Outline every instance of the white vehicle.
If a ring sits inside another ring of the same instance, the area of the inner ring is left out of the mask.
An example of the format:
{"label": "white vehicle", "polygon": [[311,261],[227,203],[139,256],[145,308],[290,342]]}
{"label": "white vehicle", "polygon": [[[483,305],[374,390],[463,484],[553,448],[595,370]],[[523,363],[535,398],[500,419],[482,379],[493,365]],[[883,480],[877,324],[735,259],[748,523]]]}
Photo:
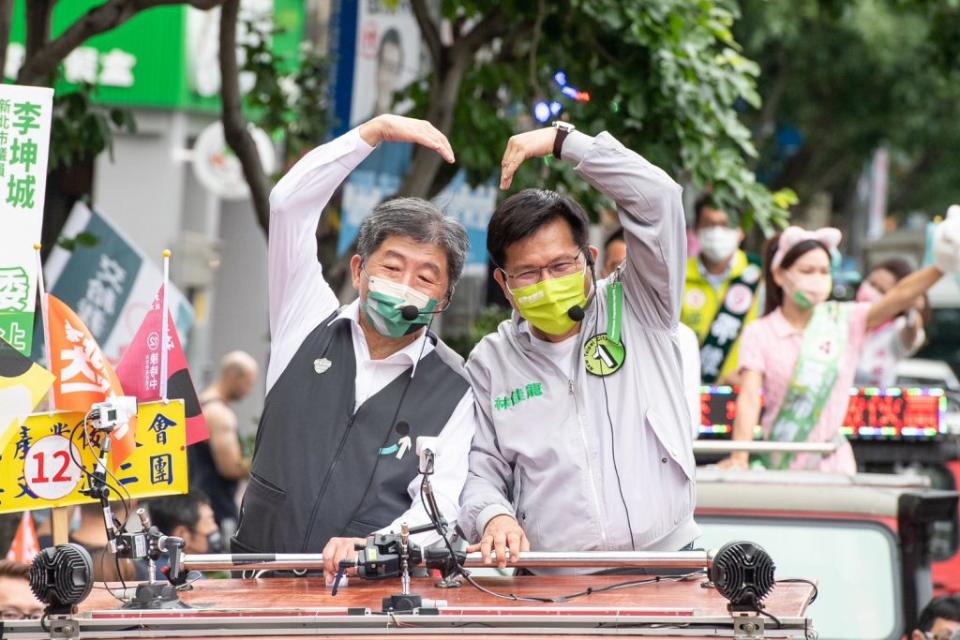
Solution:
{"label": "white vehicle", "polygon": [[897,386],[941,387],[947,390],[960,391],[960,382],[948,363],[940,360],[924,359],[907,359],[899,362],[896,368]]}

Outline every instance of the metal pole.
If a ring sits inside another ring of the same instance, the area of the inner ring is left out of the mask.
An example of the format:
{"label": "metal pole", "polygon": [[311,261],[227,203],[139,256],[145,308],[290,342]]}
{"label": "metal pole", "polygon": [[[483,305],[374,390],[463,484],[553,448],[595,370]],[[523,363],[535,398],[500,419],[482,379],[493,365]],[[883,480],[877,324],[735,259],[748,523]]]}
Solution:
{"label": "metal pole", "polygon": [[[711,567],[713,554],[706,551],[685,551],[681,552],[525,552],[513,567],[542,568],[638,568],[661,569],[701,569]],[[322,570],[324,566],[322,554],[185,554],[183,561],[184,570],[215,571],[278,570]],[[465,567],[477,567],[490,566],[483,564],[480,553],[467,554]]]}
{"label": "metal pole", "polygon": [[695,454],[728,454],[738,452],[744,452],[754,454],[785,453],[805,453],[829,455],[835,452],[837,448],[837,444],[833,442],[787,442],[765,441],[731,441],[709,440],[698,440],[693,442],[693,450]]}

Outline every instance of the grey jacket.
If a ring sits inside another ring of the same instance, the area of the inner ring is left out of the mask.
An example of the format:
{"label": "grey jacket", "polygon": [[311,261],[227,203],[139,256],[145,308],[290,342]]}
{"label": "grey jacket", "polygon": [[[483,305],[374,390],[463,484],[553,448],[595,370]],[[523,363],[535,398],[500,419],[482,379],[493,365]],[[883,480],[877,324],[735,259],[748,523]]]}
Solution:
{"label": "grey jacket", "polygon": [[[600,282],[585,311],[574,359],[566,372],[538,351],[517,313],[477,345],[465,366],[477,400],[478,426],[470,453],[468,477],[461,496],[460,526],[468,538],[477,541],[490,518],[504,513],[517,517],[534,550],[608,550],[631,549],[627,512],[637,550],[678,550],[700,534],[693,518],[695,487],[689,411],[684,396],[677,333],[685,271],[686,238],[680,186],[666,174],[604,132],[594,138],[575,131],[564,141],[563,156],[583,179],[616,202],[628,247],[626,261],[612,277]],[[583,358],[584,345],[593,335],[607,331],[607,287],[616,277],[622,279],[624,292],[622,340],[627,354],[622,368],[603,379],[586,373]]]}

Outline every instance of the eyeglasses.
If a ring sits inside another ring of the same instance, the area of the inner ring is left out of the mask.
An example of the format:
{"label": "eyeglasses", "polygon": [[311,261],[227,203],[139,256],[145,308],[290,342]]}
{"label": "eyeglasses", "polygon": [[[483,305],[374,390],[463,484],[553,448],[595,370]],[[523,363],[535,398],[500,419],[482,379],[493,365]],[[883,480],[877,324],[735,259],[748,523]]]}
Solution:
{"label": "eyeglasses", "polygon": [[960,629],[954,631],[945,630],[937,634],[934,634],[930,632],[923,632],[924,640],[960,640]]}
{"label": "eyeglasses", "polygon": [[548,273],[550,278],[557,278],[567,276],[577,272],[580,268],[580,258],[582,251],[574,256],[561,258],[545,266],[529,268],[513,274],[508,273],[504,269],[500,269],[518,288],[535,284],[542,280],[541,274],[545,271]]}
{"label": "eyeglasses", "polygon": [[42,610],[38,609],[27,612],[26,612],[14,607],[9,608],[0,609],[0,619],[5,620],[26,620],[39,619],[42,614]]}

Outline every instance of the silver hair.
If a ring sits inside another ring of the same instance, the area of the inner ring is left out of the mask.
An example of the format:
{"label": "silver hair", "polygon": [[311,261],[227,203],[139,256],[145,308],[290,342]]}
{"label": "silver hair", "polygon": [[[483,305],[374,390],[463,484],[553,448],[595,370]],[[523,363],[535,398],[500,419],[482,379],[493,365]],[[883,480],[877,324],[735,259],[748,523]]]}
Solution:
{"label": "silver hair", "polygon": [[451,292],[461,276],[469,247],[467,232],[460,222],[444,215],[436,205],[424,199],[406,197],[392,199],[379,204],[361,224],[357,242],[357,252],[364,261],[390,236],[402,236],[419,243],[432,244],[441,248],[446,253],[449,282],[449,292]]}

